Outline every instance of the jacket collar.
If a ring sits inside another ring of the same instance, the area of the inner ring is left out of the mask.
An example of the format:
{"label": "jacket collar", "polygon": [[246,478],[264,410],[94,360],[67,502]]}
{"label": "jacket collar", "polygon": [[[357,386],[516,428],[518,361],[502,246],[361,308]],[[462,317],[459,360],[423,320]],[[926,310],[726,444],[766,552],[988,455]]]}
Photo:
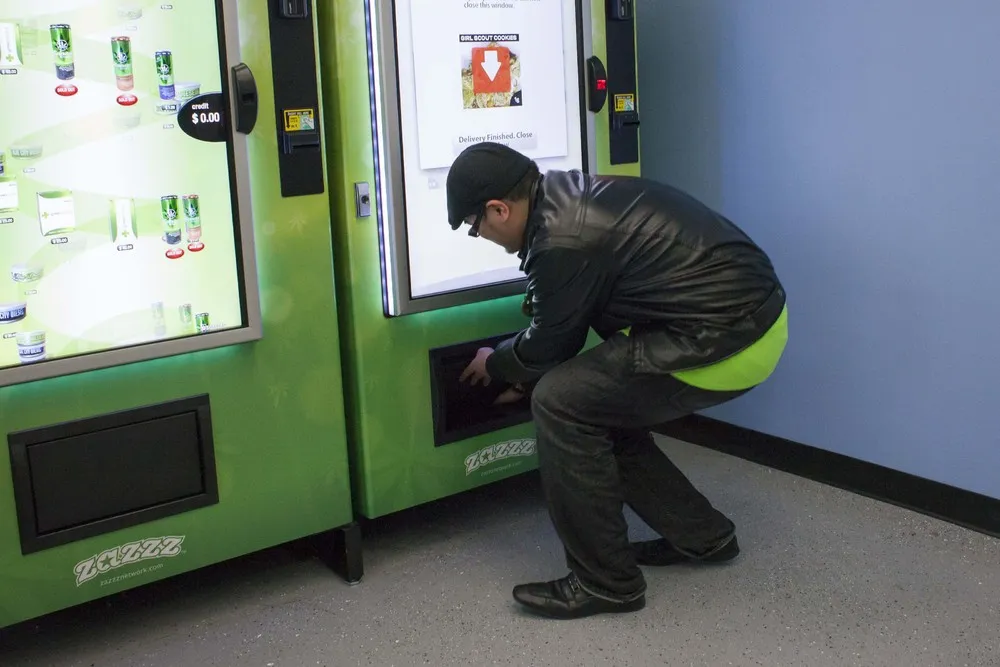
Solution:
{"label": "jacket collar", "polygon": [[543,216],[538,211],[538,205],[544,197],[544,190],[543,185],[544,175],[540,174],[537,179],[533,187],[532,195],[529,200],[529,207],[528,216],[524,231],[521,249],[516,256],[521,260],[519,270],[523,272],[525,265],[529,248],[537,232]]}

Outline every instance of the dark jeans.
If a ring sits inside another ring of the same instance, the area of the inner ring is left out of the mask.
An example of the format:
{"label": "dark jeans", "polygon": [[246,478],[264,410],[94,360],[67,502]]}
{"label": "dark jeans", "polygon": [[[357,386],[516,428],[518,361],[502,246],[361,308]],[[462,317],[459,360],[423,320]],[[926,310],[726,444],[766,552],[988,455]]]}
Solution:
{"label": "dark jeans", "polygon": [[626,503],[650,526],[674,546],[690,553],[703,553],[734,533],[733,523],[712,505],[654,443],[649,428],[734,398],[746,392],[714,392],[694,388],[664,374],[636,374],[628,337],[619,334],[544,374],[532,393],[532,410],[537,433],[540,470],[550,515],[566,552],[568,564],[587,592],[614,600],[635,598],[645,591],[645,582],[629,543],[622,503]]}

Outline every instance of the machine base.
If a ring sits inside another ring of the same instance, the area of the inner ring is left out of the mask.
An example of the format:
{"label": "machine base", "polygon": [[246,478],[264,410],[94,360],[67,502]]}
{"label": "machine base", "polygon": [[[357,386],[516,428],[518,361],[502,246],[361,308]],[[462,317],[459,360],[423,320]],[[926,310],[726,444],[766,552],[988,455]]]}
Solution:
{"label": "machine base", "polygon": [[362,533],[360,523],[352,522],[319,535],[318,540],[318,547],[320,558],[350,585],[356,585],[360,583],[364,573],[363,562]]}

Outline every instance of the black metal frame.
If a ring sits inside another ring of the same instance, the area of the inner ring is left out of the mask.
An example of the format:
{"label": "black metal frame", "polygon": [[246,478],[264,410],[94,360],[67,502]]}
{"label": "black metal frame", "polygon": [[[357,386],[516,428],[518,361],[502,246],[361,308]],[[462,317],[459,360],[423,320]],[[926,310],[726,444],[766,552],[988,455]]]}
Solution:
{"label": "black metal frame", "polygon": [[[97,416],[8,434],[11,471],[22,553],[26,555],[91,537],[112,532],[218,503],[219,497],[209,395],[201,395]],[[38,533],[32,480],[28,453],[29,447],[53,441],[189,413],[195,413],[198,426],[202,471],[203,488],[201,493],[150,507],[48,533]]]}
{"label": "black metal frame", "polygon": [[[364,0],[365,13],[373,159],[375,187],[373,193],[380,260],[383,309],[386,318],[403,316],[513,296],[524,291],[528,280],[524,277],[417,297],[413,297],[410,278],[408,229],[406,221],[406,187],[403,166],[405,159],[400,122],[402,111],[398,88],[398,43],[396,39],[395,7],[398,0]],[[577,70],[576,85],[579,91],[577,110],[580,120],[582,171],[589,174],[598,167],[589,161],[594,138],[589,124],[585,61],[591,47],[591,36],[584,33],[590,7],[581,0],[574,0],[576,23],[574,34],[577,44]],[[387,87],[396,93],[384,101],[386,118],[380,118],[377,101]],[[389,19],[383,27],[378,16],[372,14],[372,2],[378,3],[380,11],[389,13]],[[376,69],[385,67],[380,88],[376,88]],[[392,209],[393,221],[386,222],[386,202]],[[391,37],[391,57],[383,42]],[[395,300],[390,293],[390,277],[396,293]],[[379,130],[383,123],[386,136],[381,139]]]}
{"label": "black metal frame", "polygon": [[466,356],[470,361],[474,358],[478,349],[484,347],[494,348],[501,342],[514,336],[517,332],[482,339],[464,342],[459,344],[429,349],[428,353],[430,368],[430,391],[434,442],[436,447],[463,441],[476,436],[532,421],[530,408],[526,407],[522,410],[514,410],[507,408],[496,418],[469,427],[451,430],[446,429],[446,407],[443,400],[443,391],[437,379],[436,369],[446,357],[458,355]]}

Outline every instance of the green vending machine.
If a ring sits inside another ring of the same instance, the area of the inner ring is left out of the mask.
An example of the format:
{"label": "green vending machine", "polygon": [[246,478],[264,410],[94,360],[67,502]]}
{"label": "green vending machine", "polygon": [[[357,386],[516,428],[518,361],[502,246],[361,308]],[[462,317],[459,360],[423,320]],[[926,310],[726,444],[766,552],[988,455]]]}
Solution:
{"label": "green vending machine", "polygon": [[639,169],[634,12],[631,1],[543,0],[333,0],[320,6],[321,59],[323,63],[338,292],[356,511],[365,517],[377,517],[534,469],[537,459],[529,402],[476,409],[465,397],[456,379],[480,346],[494,344],[529,324],[519,308],[526,283],[517,259],[488,243],[451,230],[446,223],[445,182],[452,160],[469,144],[486,140],[507,143],[536,160],[541,169],[581,169],[604,174],[637,174]]}
{"label": "green vending machine", "polygon": [[[320,99],[313,14],[281,16],[267,0],[149,2],[117,0],[0,0],[0,431],[6,443],[0,463],[0,627],[301,537],[326,535],[328,547],[355,545],[349,529],[352,519],[328,202],[319,133]],[[293,81],[278,69],[292,64],[300,75]],[[279,58],[270,38],[289,42]]]}

